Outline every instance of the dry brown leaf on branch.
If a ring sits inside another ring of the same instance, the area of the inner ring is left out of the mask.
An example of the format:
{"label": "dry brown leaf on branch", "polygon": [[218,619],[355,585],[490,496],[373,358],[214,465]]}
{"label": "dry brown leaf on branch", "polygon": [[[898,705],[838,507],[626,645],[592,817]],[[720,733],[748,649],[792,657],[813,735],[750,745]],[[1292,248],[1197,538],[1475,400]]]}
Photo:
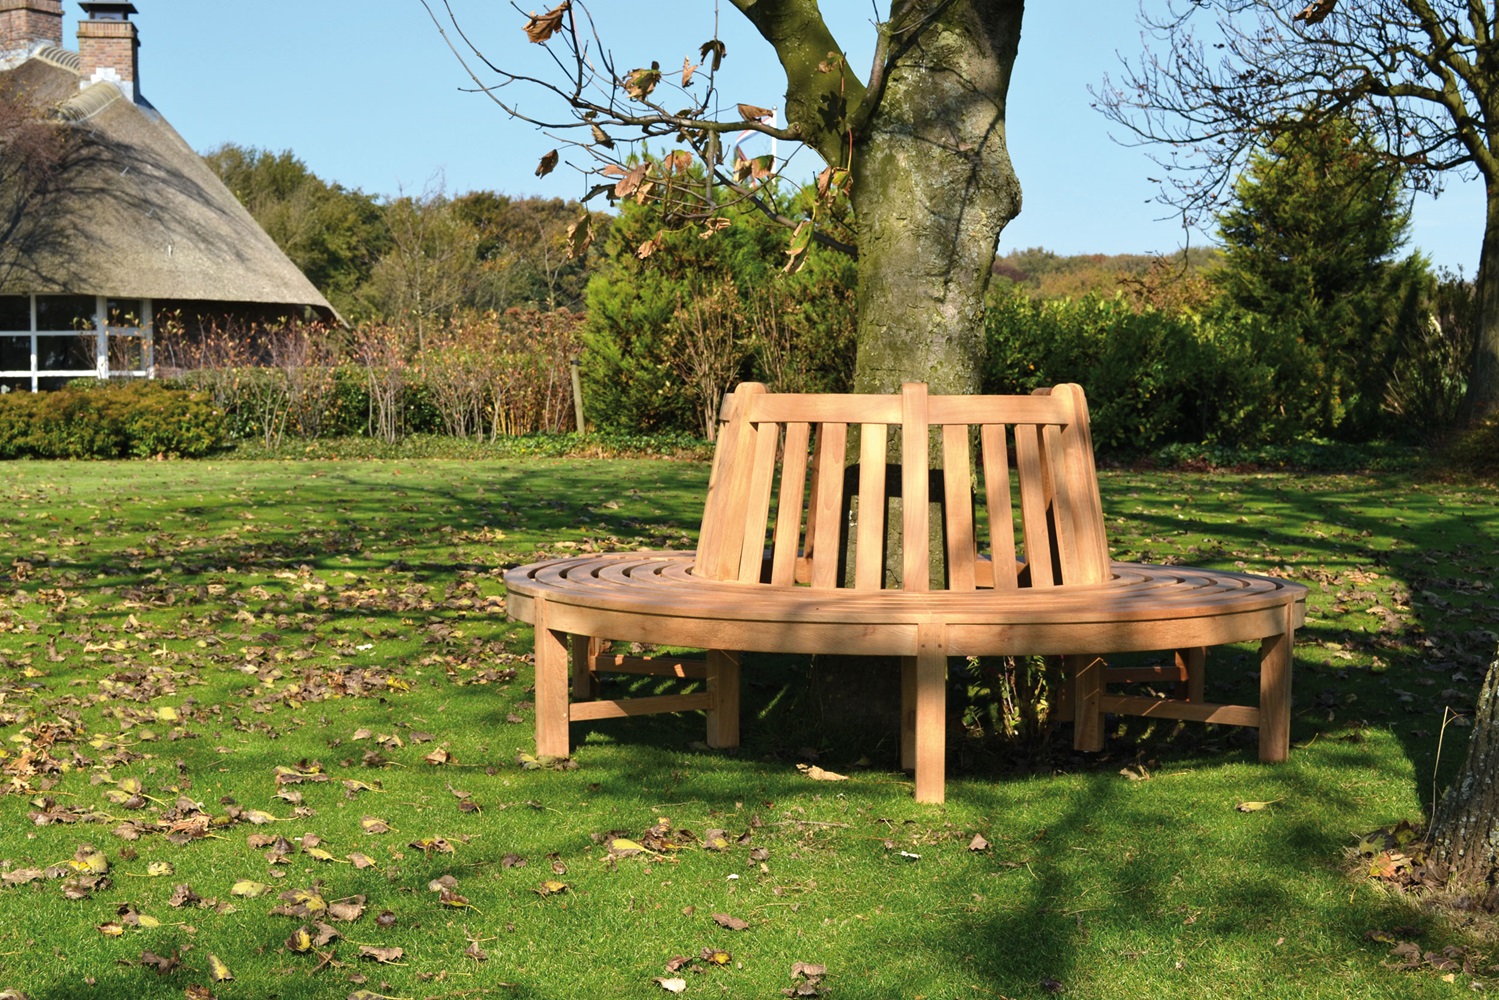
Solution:
{"label": "dry brown leaf on branch", "polygon": [[585,211],[584,215],[570,225],[567,230],[568,254],[568,259],[576,259],[583,256],[593,241],[594,236],[590,214]]}
{"label": "dry brown leaf on branch", "polygon": [[691,62],[690,57],[684,57],[682,71],[682,78],[681,85],[685,87],[689,86],[693,76],[700,64],[695,64]]}
{"label": "dry brown leaf on branch", "polygon": [[770,117],[774,114],[772,110],[753,105],[742,103],[738,103],[737,108],[741,116],[746,120],[762,120]]}
{"label": "dry brown leaf on branch", "polygon": [[720,68],[722,61],[726,56],[726,45],[720,40],[716,38],[702,44],[700,48],[700,58],[706,59],[711,52],[712,56],[711,70],[715,72]]}
{"label": "dry brown leaf on branch", "polygon": [[797,770],[814,780],[829,781],[838,781],[849,780],[848,776],[827,770],[815,765],[797,764]]}
{"label": "dry brown leaf on branch", "polygon": [[627,73],[624,83],[627,94],[633,99],[642,101],[649,96],[661,79],[659,62],[653,61],[650,68],[636,68]]}
{"label": "dry brown leaf on branch", "polygon": [[554,149],[542,156],[535,171],[535,175],[539,178],[545,176],[554,170],[559,160],[559,153],[557,149]]}
{"label": "dry brown leaf on branch", "polygon": [[612,139],[601,127],[596,124],[591,124],[590,127],[591,134],[595,142],[607,148],[614,148],[614,143]]}
{"label": "dry brown leaf on branch", "polygon": [[570,0],[565,0],[561,4],[542,15],[530,14],[524,30],[532,43],[544,43],[557,31],[561,29],[564,15],[571,8]]}
{"label": "dry brown leaf on branch", "polygon": [[1315,0],[1300,12],[1293,17],[1293,21],[1304,21],[1308,26],[1317,24],[1326,19],[1334,10],[1337,0]]}
{"label": "dry brown leaf on branch", "polygon": [[645,178],[649,166],[648,162],[641,162],[633,167],[629,172],[616,183],[614,190],[616,197],[624,198],[634,192]]}

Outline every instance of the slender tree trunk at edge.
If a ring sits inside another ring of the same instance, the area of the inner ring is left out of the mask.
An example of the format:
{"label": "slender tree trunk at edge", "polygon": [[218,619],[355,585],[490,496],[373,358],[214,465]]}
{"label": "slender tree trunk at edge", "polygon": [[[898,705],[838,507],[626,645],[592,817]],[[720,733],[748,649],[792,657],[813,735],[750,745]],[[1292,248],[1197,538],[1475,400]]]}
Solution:
{"label": "slender tree trunk at edge", "polygon": [[1499,651],[1496,651],[1479,698],[1466,759],[1462,769],[1436,808],[1430,832],[1432,860],[1448,866],[1451,888],[1466,895],[1482,895],[1499,873]]}
{"label": "slender tree trunk at edge", "polygon": [[1488,188],[1487,215],[1476,288],[1477,335],[1475,339],[1473,362],[1464,407],[1470,421],[1476,423],[1499,415],[1499,187],[1491,182]]}

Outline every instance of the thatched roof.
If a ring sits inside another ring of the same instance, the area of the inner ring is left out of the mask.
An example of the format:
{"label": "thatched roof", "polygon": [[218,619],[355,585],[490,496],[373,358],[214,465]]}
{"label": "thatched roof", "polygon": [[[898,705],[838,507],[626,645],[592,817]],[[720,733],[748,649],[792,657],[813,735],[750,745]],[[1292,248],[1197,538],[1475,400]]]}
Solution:
{"label": "thatched roof", "polygon": [[0,247],[0,294],[93,294],[124,298],[229,301],[315,307],[333,314],[331,306],[164,118],[146,102],[134,103],[110,83],[97,83],[80,92],[77,54],[46,46],[12,69],[0,71],[0,85],[13,87],[74,132],[63,166],[62,182],[28,222],[25,236]]}

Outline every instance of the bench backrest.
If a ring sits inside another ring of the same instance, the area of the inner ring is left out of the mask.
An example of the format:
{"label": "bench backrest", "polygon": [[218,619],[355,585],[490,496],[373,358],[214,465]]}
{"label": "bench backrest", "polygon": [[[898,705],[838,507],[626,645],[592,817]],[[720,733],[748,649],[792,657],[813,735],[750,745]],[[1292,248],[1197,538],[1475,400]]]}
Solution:
{"label": "bench backrest", "polygon": [[[930,396],[924,383],[907,383],[899,395],[776,394],[757,383],[744,383],[725,399],[694,572],[713,579],[877,590],[886,586],[886,544],[900,545],[899,587],[911,591],[1060,586],[1107,581],[1109,558],[1083,390],[1067,383],[1026,396]],[[945,579],[933,580],[930,546],[932,508],[939,510]],[[978,501],[987,509],[987,538],[979,538]],[[850,436],[856,441],[857,462],[848,463]],[[899,462],[891,462],[887,453],[898,442]],[[888,523],[898,497],[899,522]],[[933,441],[940,461],[930,462]]]}

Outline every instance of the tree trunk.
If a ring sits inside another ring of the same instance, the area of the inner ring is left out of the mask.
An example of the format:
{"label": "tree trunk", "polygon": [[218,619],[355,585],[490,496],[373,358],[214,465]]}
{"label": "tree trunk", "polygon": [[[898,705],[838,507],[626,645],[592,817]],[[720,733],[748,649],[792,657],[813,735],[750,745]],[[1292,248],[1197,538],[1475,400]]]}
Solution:
{"label": "tree trunk", "polygon": [[1475,339],[1473,362],[1465,402],[1465,410],[1470,421],[1475,422],[1499,415],[1499,185],[1489,181],[1487,196],[1487,214],[1476,287],[1476,307],[1477,335]]}
{"label": "tree trunk", "polygon": [[1437,807],[1430,831],[1432,860],[1448,866],[1452,888],[1465,894],[1481,894],[1499,873],[1499,651],[1495,653],[1479,698],[1466,760],[1461,771]]}
{"label": "tree trunk", "polygon": [[855,386],[857,392],[894,392],[906,381],[928,381],[934,393],[973,393],[979,390],[984,341],[984,299],[1001,229],[1020,211],[1020,189],[1006,147],[1005,112],[1007,91],[1019,40],[1023,6],[1022,0],[970,0],[952,4],[903,49],[899,23],[890,25],[892,60],[879,103],[854,148],[852,198],[859,231],[858,338]]}

